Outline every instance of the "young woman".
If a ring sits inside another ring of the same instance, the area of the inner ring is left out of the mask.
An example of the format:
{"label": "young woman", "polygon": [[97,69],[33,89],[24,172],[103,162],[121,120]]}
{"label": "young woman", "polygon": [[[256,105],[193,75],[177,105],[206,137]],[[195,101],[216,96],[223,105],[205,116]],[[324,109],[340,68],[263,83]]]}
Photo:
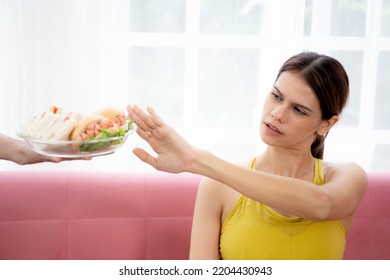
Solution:
{"label": "young woman", "polygon": [[340,114],[348,99],[349,83],[345,70],[338,61],[328,56],[307,52],[303,52],[288,59],[280,69],[275,82],[264,103],[260,128],[260,137],[267,145],[267,149],[241,166],[227,162],[206,151],[193,147],[159,117],[152,108],[148,108],[148,114],[137,107],[128,107],[129,114],[138,125],[138,134],[147,141],[156,153],[156,158],[140,148],[134,148],[135,155],[158,170],[174,173],[183,172],[191,172],[205,176],[199,187],[195,208],[191,240],[190,259],[343,259],[346,234],[352,222],[354,214],[366,190],[367,180],[364,170],[355,163],[338,164],[322,161],[325,136],[338,120]]}

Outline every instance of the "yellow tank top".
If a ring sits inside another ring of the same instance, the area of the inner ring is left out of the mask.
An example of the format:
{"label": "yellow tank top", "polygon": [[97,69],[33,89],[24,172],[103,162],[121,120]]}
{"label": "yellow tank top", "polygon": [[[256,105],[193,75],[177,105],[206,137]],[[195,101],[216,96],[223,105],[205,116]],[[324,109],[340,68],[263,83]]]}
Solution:
{"label": "yellow tank top", "polygon": [[[299,218],[288,218],[275,212],[269,207],[245,196],[241,195],[222,225],[220,239],[220,253],[222,259],[258,259],[281,260],[296,259],[300,260],[321,259],[342,259],[344,254],[346,233],[344,226],[341,221],[321,221],[317,222]],[[324,184],[324,179],[321,160],[315,158],[315,169],[313,183],[320,185]],[[253,160],[251,164],[251,169],[255,169],[255,161]]]}

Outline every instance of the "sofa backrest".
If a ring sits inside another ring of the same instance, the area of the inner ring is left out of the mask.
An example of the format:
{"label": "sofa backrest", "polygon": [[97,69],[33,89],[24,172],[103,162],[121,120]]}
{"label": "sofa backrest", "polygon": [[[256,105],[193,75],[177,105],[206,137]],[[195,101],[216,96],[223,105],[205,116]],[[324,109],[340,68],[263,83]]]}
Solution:
{"label": "sofa backrest", "polygon": [[[188,259],[188,254],[193,210],[197,190],[201,177],[187,173],[181,174],[169,174],[157,172],[149,173],[128,173],[77,171],[1,171],[0,176],[0,259],[148,259]],[[390,259],[390,173],[369,173],[369,188],[358,210],[352,227],[347,237],[345,259]]]}

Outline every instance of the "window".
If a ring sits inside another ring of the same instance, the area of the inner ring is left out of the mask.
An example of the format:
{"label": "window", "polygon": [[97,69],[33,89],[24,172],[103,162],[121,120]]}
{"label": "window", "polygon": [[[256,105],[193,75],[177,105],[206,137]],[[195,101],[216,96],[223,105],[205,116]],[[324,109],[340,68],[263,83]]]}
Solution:
{"label": "window", "polygon": [[[325,149],[325,160],[334,161],[355,160],[367,170],[390,170],[390,165],[389,78],[390,52],[390,0],[293,0],[289,1],[253,0],[174,0],[82,1],[77,5],[55,0],[49,6],[38,0],[36,5],[30,7],[23,1],[3,1],[1,5],[1,33],[9,44],[1,46],[5,64],[0,66],[1,75],[9,78],[0,87],[13,101],[1,104],[1,125],[9,135],[15,130],[8,117],[18,123],[33,113],[54,103],[69,108],[92,110],[106,104],[120,104],[135,103],[143,106],[152,105],[163,118],[175,127],[194,144],[213,151],[225,159],[237,162],[252,156],[264,149],[257,132],[264,96],[272,85],[281,64],[293,54],[305,50],[310,50],[331,55],[340,60],[349,74],[351,97],[340,121],[328,136]],[[64,163],[57,167],[47,164],[44,168],[78,168],[142,170],[149,169],[129,152],[133,146],[147,146],[134,135],[130,137],[126,146],[110,157],[97,158],[87,164],[78,162]],[[5,168],[21,168],[8,163],[0,163]]]}

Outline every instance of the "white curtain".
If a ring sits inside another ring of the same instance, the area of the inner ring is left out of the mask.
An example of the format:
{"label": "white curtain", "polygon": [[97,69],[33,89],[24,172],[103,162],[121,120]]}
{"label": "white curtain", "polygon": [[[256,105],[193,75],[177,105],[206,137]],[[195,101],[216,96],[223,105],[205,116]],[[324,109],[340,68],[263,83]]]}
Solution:
{"label": "white curtain", "polygon": [[[112,28],[118,31],[126,18],[126,1],[80,0],[0,0],[0,92],[1,96],[0,107],[0,122],[1,132],[15,137],[16,129],[25,122],[27,118],[39,112],[47,111],[51,105],[57,105],[66,109],[73,109],[88,114],[106,105],[124,106],[128,103],[126,82],[127,74],[127,52],[122,48],[111,48],[109,39]],[[35,166],[21,167],[10,163],[0,162],[1,168],[44,168],[53,169],[57,168],[86,169],[106,166],[106,161],[112,163],[113,156],[85,163],[75,162],[62,163],[57,166],[53,164],[43,164]]]}
{"label": "white curtain", "polygon": [[[95,0],[85,1],[71,0],[67,1],[57,0],[1,0],[1,81],[1,91],[6,100],[2,100],[1,106],[1,129],[9,133],[14,133],[14,128],[8,124],[11,119],[14,125],[20,123],[29,115],[41,110],[46,110],[50,104],[82,110],[101,105],[106,102],[117,104],[127,101],[117,96],[126,95],[126,87],[122,85],[116,71],[118,70],[117,57],[110,47],[108,37],[113,24],[111,8],[107,1]],[[123,94],[110,94],[119,91]]]}

